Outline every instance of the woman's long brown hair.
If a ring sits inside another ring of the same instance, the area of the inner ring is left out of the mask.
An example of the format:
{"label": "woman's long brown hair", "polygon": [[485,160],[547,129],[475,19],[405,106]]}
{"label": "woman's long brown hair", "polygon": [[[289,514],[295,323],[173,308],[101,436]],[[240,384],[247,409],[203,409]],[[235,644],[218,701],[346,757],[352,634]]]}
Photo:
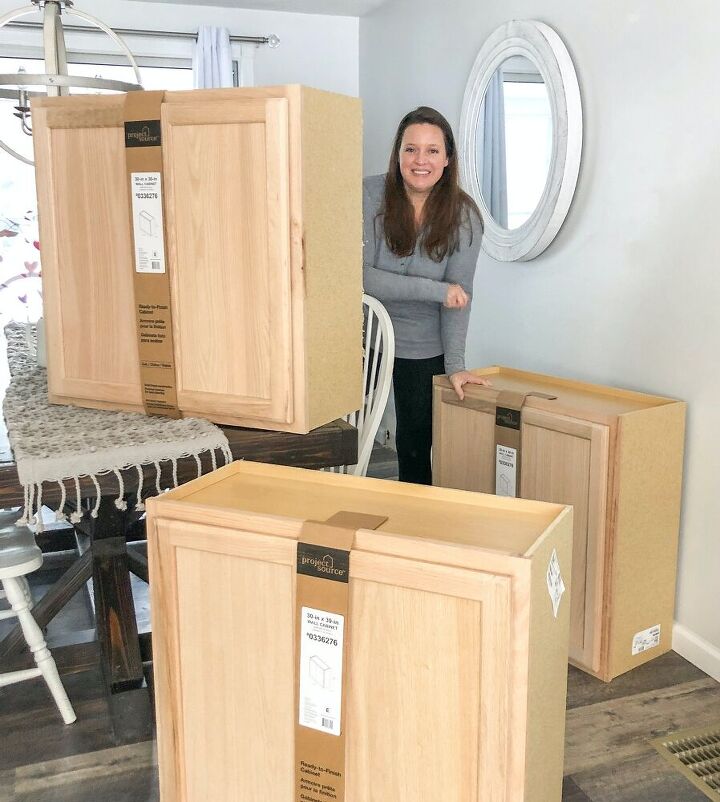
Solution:
{"label": "woman's long brown hair", "polygon": [[[398,256],[408,256],[414,252],[419,235],[421,235],[420,245],[433,261],[440,262],[459,247],[459,234],[461,226],[467,226],[472,239],[471,214],[476,215],[482,231],[482,220],[478,207],[471,197],[459,187],[457,150],[451,127],[443,115],[429,107],[421,106],[405,115],[398,126],[386,176],[383,205],[379,213],[383,216],[385,240],[390,251]],[[423,223],[419,231],[415,221],[414,210],[406,192],[400,169],[399,154],[405,129],[414,124],[430,124],[439,127],[443,133],[448,164],[444,169],[442,177],[433,188],[423,207]]]}

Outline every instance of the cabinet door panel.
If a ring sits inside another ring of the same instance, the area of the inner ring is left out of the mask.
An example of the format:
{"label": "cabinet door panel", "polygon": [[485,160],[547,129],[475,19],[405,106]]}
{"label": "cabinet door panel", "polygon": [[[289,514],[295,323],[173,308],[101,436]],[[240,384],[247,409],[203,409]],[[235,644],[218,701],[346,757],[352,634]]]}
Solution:
{"label": "cabinet door panel", "polygon": [[133,284],[133,271],[122,115],[122,107],[114,105],[101,110],[77,108],[71,113],[61,108],[39,108],[34,116],[37,180],[41,232],[45,315],[47,323],[49,388],[51,395],[130,405],[141,405]]}
{"label": "cabinet door panel", "polygon": [[570,658],[597,671],[600,665],[600,644],[604,572],[605,516],[608,458],[608,427],[535,410],[525,410],[523,414],[521,466],[521,494],[523,498],[573,505],[573,552],[570,633]]}
{"label": "cabinet door panel", "polygon": [[[356,581],[353,588],[352,688],[347,721],[353,721],[348,733],[348,802],[373,802],[377,797],[376,777],[384,777],[382,798],[399,802],[435,799],[447,802],[476,802],[478,798],[480,685],[482,606],[480,602],[368,581]],[[431,732],[433,739],[425,739],[422,734]],[[448,682],[437,682],[441,676]],[[452,743],[458,748],[446,749]]]}
{"label": "cabinet door panel", "polygon": [[[447,802],[509,801],[522,797],[525,740],[511,738],[510,711],[517,688],[511,681],[518,648],[513,642],[512,578],[494,574],[357,551],[351,562],[347,704],[344,716],[348,802],[440,800]],[[255,802],[259,799],[288,802],[292,799],[295,705],[294,602],[296,543],[288,538],[159,519],[156,526],[157,550],[151,556],[153,576],[153,624],[157,682],[158,735],[162,796],[183,802]]]}
{"label": "cabinet door panel", "polygon": [[433,442],[433,483],[439,486],[488,493],[495,493],[495,414],[493,405],[488,405],[487,409],[472,407],[468,401],[463,404],[453,402],[454,391],[435,390],[434,401],[435,409]]}
{"label": "cabinet door panel", "polygon": [[247,101],[204,100],[195,104],[165,104],[162,112],[164,165],[179,407],[184,410],[289,422],[293,421],[290,271],[288,118],[286,98]]}
{"label": "cabinet door panel", "polygon": [[[185,736],[182,753],[187,800],[223,800],[290,799],[292,794],[293,757],[293,649],[292,572],[289,566],[187,548],[177,549],[178,625],[179,661],[182,671],[181,701]],[[275,748],[248,748],[248,742],[234,722],[245,721],[262,733]],[[255,607],[257,587],[262,587],[272,604]],[[213,693],[214,686],[235,690],[225,694]],[[238,796],[228,791],[233,788],[244,789]]]}

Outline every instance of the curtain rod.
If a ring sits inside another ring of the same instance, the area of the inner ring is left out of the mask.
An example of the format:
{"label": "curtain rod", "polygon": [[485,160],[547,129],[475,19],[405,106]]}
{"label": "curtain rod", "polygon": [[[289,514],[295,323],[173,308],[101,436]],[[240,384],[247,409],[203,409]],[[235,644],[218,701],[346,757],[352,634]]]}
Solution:
{"label": "curtain rod", "polygon": [[[166,31],[142,29],[134,29],[112,28],[115,33],[121,36],[147,36],[171,38],[197,39],[197,33],[177,31]],[[273,34],[268,36],[240,36],[230,35],[230,42],[266,44],[276,48],[280,41],[278,37]],[[7,28],[13,27],[39,30],[43,30],[43,24],[36,22],[9,22]],[[89,32],[96,33],[101,29],[80,25],[63,25],[63,30],[71,32]]]}

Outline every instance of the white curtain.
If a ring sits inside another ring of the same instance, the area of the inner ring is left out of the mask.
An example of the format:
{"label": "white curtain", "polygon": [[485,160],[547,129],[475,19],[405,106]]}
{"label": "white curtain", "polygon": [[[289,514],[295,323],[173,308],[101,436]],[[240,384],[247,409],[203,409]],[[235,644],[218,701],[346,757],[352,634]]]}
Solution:
{"label": "white curtain", "polygon": [[238,61],[238,85],[241,87],[251,87],[255,85],[254,74],[254,59],[257,46],[253,44],[248,43],[242,45],[240,49],[240,55]]}
{"label": "white curtain", "polygon": [[199,26],[198,37],[193,57],[193,75],[195,88],[217,88],[233,86],[233,76],[232,59],[229,34],[228,29],[212,26]]}
{"label": "white curtain", "polygon": [[478,147],[476,159],[479,180],[483,197],[493,218],[502,228],[507,228],[508,220],[506,150],[503,82],[502,69],[497,69],[489,84],[484,98],[477,142]]}

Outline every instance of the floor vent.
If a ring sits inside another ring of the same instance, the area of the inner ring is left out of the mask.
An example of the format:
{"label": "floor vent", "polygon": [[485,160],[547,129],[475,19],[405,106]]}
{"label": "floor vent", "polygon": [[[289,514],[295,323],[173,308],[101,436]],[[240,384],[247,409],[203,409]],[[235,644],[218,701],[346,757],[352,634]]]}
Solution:
{"label": "floor vent", "polygon": [[689,729],[670,733],[666,736],[651,741],[652,745],[674,768],[682,774],[710,799],[720,801],[720,723],[703,729]]}

